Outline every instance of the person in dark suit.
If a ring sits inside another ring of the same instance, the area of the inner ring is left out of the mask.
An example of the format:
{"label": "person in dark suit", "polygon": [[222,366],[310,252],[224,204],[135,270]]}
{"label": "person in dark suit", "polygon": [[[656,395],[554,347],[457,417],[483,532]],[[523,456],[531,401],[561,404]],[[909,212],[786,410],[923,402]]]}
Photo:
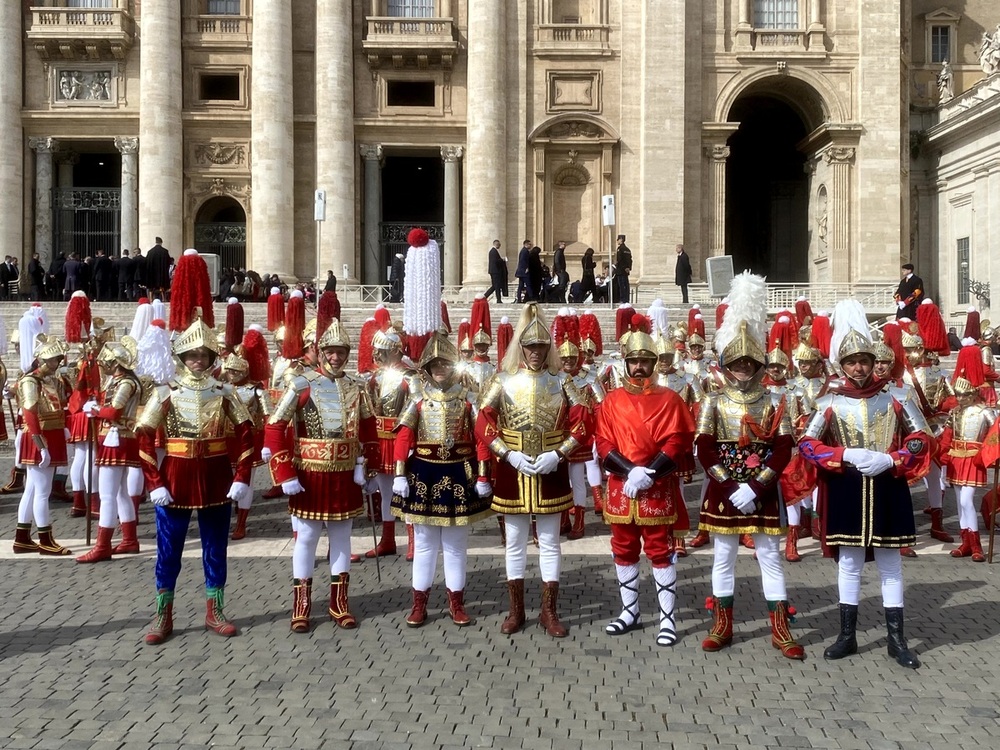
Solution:
{"label": "person in dark suit", "polygon": [[395,253],[391,265],[389,281],[390,287],[390,303],[399,303],[403,301],[403,296],[405,273],[405,257],[403,253]]}
{"label": "person in dark suit", "polygon": [[587,295],[594,295],[596,288],[595,270],[597,266],[594,256],[594,249],[588,246],[581,260],[582,266],[581,289],[581,297],[580,302],[586,299]]}
{"label": "person in dark suit", "polygon": [[111,260],[107,257],[106,252],[100,248],[94,261],[94,275],[95,299],[99,301],[109,301],[111,298],[110,290],[113,270]]}
{"label": "person in dark suit", "polygon": [[28,265],[28,273],[30,281],[30,299],[33,301],[39,301],[43,299],[44,293],[45,272],[38,253],[34,253],[31,260]]}
{"label": "person in dark suit", "polygon": [[529,250],[528,266],[529,293],[525,301],[542,301],[544,292],[543,279],[543,272],[544,268],[541,258],[541,247],[534,246]]}
{"label": "person in dark suit", "polygon": [[676,253],[675,276],[675,285],[680,286],[682,293],[682,304],[688,304],[688,286],[692,280],[692,268],[690,262],[689,257],[686,253],[682,244],[677,244],[675,249]]}
{"label": "person in dark suit", "polygon": [[[324,291],[329,291],[336,292],[337,280],[332,270],[328,270]],[[270,286],[280,286],[280,279],[274,276],[274,280],[270,281],[268,286],[267,293],[270,294]]]}
{"label": "person in dark suit", "polygon": [[3,265],[0,268],[0,293],[4,299],[12,298],[17,295],[10,295],[11,282],[18,280],[19,274],[13,259],[10,255],[6,255]]}
{"label": "person in dark suit", "polygon": [[491,281],[491,286],[484,296],[488,299],[491,294],[495,293],[497,304],[503,304],[503,295],[508,295],[508,277],[507,260],[500,252],[501,244],[500,240],[494,240],[488,256],[488,271]]}
{"label": "person in dark suit", "polygon": [[916,311],[924,296],[924,291],[922,279],[914,274],[914,265],[910,263],[901,265],[901,279],[894,296],[897,303],[896,319],[907,318],[916,321]]}
{"label": "person in dark suit", "polygon": [[126,301],[132,299],[130,295],[130,287],[132,286],[134,273],[133,262],[129,255],[128,250],[124,250],[117,262],[117,276],[118,294],[117,299],[120,301]]}
{"label": "person in dark suit", "polygon": [[554,251],[551,269],[552,277],[555,278],[561,273],[566,271],[566,259],[565,257],[566,241],[559,241]]}
{"label": "person in dark suit", "polygon": [[161,237],[156,237],[156,244],[147,252],[145,266],[146,285],[151,296],[158,294],[162,300],[170,287],[170,272],[171,258],[167,249],[162,246],[162,241]]}
{"label": "person in dark suit", "polygon": [[533,297],[533,291],[531,285],[529,274],[529,257],[532,245],[530,240],[525,240],[519,252],[517,265],[515,276],[518,280],[518,285],[516,299],[519,302],[524,302]]}
{"label": "person in dark suit", "polygon": [[146,278],[145,273],[146,259],[142,254],[141,249],[137,247],[133,250],[132,257],[133,278],[132,285],[132,299],[137,300],[146,295]]}
{"label": "person in dark suit", "polygon": [[86,291],[86,287],[81,282],[81,276],[83,265],[80,261],[77,254],[73,252],[63,265],[64,281],[63,293],[64,299],[69,299],[73,293],[79,290]]}
{"label": "person in dark suit", "polygon": [[630,302],[630,292],[629,277],[633,263],[631,250],[626,243],[626,235],[620,233],[617,237],[617,249],[612,279],[612,303]]}
{"label": "person in dark suit", "polygon": [[48,271],[48,287],[49,297],[54,300],[62,299],[62,296],[65,285],[65,273],[64,269],[66,261],[65,253],[60,252],[55,257],[50,264]]}

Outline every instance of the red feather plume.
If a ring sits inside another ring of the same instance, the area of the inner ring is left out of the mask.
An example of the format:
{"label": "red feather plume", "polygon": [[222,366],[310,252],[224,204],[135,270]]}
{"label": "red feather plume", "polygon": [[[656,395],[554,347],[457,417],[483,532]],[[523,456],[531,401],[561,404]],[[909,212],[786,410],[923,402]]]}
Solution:
{"label": "red feather plume", "polygon": [[716,307],[715,316],[715,328],[717,332],[721,328],[724,318],[725,312],[728,308],[728,303],[723,302]]}
{"label": "red feather plume", "polygon": [[304,297],[297,295],[292,295],[288,301],[285,312],[285,332],[282,349],[283,356],[287,359],[295,359],[302,355],[304,344],[303,335],[305,324],[305,310]]}
{"label": "red feather plume", "polygon": [[317,331],[316,333],[317,341],[325,332],[334,319],[340,320],[341,310],[341,305],[335,291],[324,291],[320,297],[317,312]]}
{"label": "red feather plume", "polygon": [[603,346],[602,333],[599,321],[596,316],[591,312],[586,312],[581,315],[579,319],[580,335],[581,341],[587,339],[593,341],[596,346],[595,356],[601,356],[603,353]]}
{"label": "red feather plume", "polygon": [[832,331],[829,317],[822,315],[818,315],[813,317],[812,328],[812,337],[816,348],[820,351],[821,355],[824,359],[829,359],[830,353],[830,344],[832,336]]}
{"label": "red feather plume", "polygon": [[929,300],[926,300],[917,307],[917,323],[926,350],[935,352],[941,356],[948,356],[951,352],[944,321],[937,305]]}
{"label": "red feather plume", "polygon": [[986,374],[981,352],[978,345],[963,346],[959,351],[951,383],[954,383],[958,378],[963,377],[976,387],[982,387],[986,382]]}
{"label": "red feather plume", "polygon": [[440,303],[441,305],[441,318],[442,324],[449,334],[452,332],[452,327],[450,321],[447,303],[443,298]]}
{"label": "red feather plume", "polygon": [[407,236],[407,241],[409,246],[417,248],[423,247],[427,245],[429,241],[429,235],[423,228],[412,228]]}
{"label": "red feather plume", "polygon": [[363,323],[360,334],[358,349],[358,373],[365,373],[374,371],[375,367],[373,357],[373,348],[372,341],[374,334],[381,328],[375,318],[369,318]]}
{"label": "red feather plume", "polygon": [[496,332],[497,350],[498,361],[502,361],[513,338],[514,330],[512,324],[504,317],[499,325]]}
{"label": "red feather plume", "polygon": [[981,321],[979,311],[974,308],[969,308],[967,312],[967,318],[963,338],[973,338],[978,342],[981,338]]}
{"label": "red feather plume", "polygon": [[689,335],[697,334],[704,339],[706,338],[706,333],[703,315],[699,314],[694,316],[689,327]]}
{"label": "red feather plume", "polygon": [[243,356],[248,363],[248,377],[251,382],[267,385],[270,379],[270,356],[267,343],[263,335],[256,328],[251,328],[246,332],[242,342],[244,351]]}
{"label": "red feather plume", "polygon": [[482,330],[492,337],[492,327],[491,323],[489,302],[483,296],[479,295],[474,300],[472,306],[469,325],[470,335],[474,336]]}
{"label": "red feather plume", "polygon": [[276,330],[284,324],[284,299],[282,294],[280,292],[273,294],[269,294],[267,302],[267,325],[268,331],[272,332]]}
{"label": "red feather plume", "polygon": [[170,319],[169,323],[171,331],[184,331],[195,320],[195,308],[201,308],[201,318],[207,326],[214,329],[215,323],[208,269],[205,260],[196,252],[186,251],[176,263],[172,283],[169,309]]}
{"label": "red feather plume", "polygon": [[809,301],[804,298],[800,298],[795,303],[795,315],[799,325],[806,325],[805,319],[806,317],[813,318],[814,316]]}
{"label": "red feather plume", "polygon": [[651,331],[651,325],[649,319],[645,316],[639,313],[634,313],[629,322],[629,326],[628,330],[632,332],[639,332],[649,334]]}
{"label": "red feather plume", "polygon": [[378,326],[378,330],[385,331],[391,326],[391,316],[387,308],[383,305],[379,303],[374,312],[374,318]]}
{"label": "red feather plume", "polygon": [[244,333],[244,310],[241,304],[237,302],[227,304],[226,313],[225,345],[227,349],[231,351],[242,342]]}
{"label": "red feather plume", "polygon": [[700,314],[700,305],[693,305],[688,312],[688,330],[690,334],[694,329],[695,322],[695,317]]}
{"label": "red feather plume", "polygon": [[65,318],[65,339],[67,343],[80,343],[88,336],[92,323],[92,318],[90,302],[86,295],[74,293],[67,307]]}
{"label": "red feather plume", "polygon": [[616,341],[620,340],[621,336],[625,333],[630,330],[629,325],[635,310],[629,305],[617,308],[615,316],[616,336]]}

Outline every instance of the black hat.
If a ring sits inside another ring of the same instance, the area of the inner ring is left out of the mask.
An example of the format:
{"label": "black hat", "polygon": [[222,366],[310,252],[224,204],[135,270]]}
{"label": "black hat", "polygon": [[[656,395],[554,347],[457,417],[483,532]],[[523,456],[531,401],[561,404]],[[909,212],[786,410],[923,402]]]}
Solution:
{"label": "black hat", "polygon": [[619,234],[618,236],[617,234],[617,239],[624,241],[625,241],[626,237],[626,235],[624,234]]}
{"label": "black hat", "polygon": [[906,270],[913,271],[915,266],[911,263],[906,263],[901,266],[901,268]]}

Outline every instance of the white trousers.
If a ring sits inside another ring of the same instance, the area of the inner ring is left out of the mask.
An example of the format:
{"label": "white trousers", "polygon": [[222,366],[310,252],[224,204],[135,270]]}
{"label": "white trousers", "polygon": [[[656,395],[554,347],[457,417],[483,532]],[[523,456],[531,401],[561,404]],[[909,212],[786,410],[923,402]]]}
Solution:
{"label": "white trousers", "polygon": [[99,526],[106,528],[114,528],[119,520],[123,523],[137,520],[131,497],[132,494],[139,495],[143,487],[140,483],[137,491],[133,493],[134,481],[126,466],[102,466],[97,468],[98,476],[98,486],[100,501]]}
{"label": "white trousers", "polygon": [[[761,576],[763,593],[767,601],[786,601],[787,597],[784,574],[779,553],[781,537],[764,534],[753,534]],[[719,534],[713,534],[714,554],[712,576],[712,590],[715,597],[733,596],[735,592],[735,567],[739,544],[739,534]]]}
{"label": "white trousers", "polygon": [[978,533],[979,527],[979,515],[976,511],[974,503],[976,488],[971,486],[955,486],[956,492],[958,499],[958,507],[960,526],[961,529],[969,529]]}
{"label": "white trousers", "polygon": [[412,587],[418,591],[428,591],[432,586],[435,578],[438,553],[443,551],[444,572],[447,589],[453,591],[463,591],[466,584],[466,564],[467,558],[468,526],[449,526],[445,527],[420,524],[414,524],[414,557],[412,565]]}
{"label": "white trousers", "polygon": [[18,508],[18,523],[31,523],[33,519],[37,527],[42,528],[52,525],[49,507],[49,498],[56,468],[51,466],[43,469],[30,465],[25,467],[26,472],[25,485]]}
{"label": "white trousers", "polygon": [[316,552],[323,526],[326,525],[330,548],[330,567],[331,577],[350,571],[351,538],[352,520],[338,521],[319,521],[302,519],[295,516],[298,532],[293,551],[293,577],[301,579],[313,577]]}
{"label": "white trousers", "polygon": [[383,473],[375,474],[376,483],[381,497],[381,513],[383,522],[393,522],[394,518],[391,512],[392,486],[394,477]]}
{"label": "white trousers", "polygon": [[[90,473],[88,470],[88,451],[87,442],[81,442],[79,443],[67,444],[67,449],[72,451],[72,459],[70,471],[70,479],[72,490],[76,492],[90,492]],[[93,462],[94,456],[90,456]]]}
{"label": "white trousers", "polygon": [[[543,582],[550,583],[559,581],[561,565],[561,549],[559,531],[561,513],[536,515],[536,527],[538,538],[540,571]],[[530,514],[504,514],[506,530],[506,572],[508,580],[524,579],[525,575],[528,542],[530,534],[531,518]]]}
{"label": "white trousers", "polygon": [[568,463],[569,476],[575,507],[586,507],[590,486],[588,481],[587,464],[583,462]]}
{"label": "white trousers", "polygon": [[[902,559],[897,548],[874,548],[874,559],[880,574],[883,603],[884,608],[904,607]],[[840,603],[855,605],[859,604],[862,574],[866,549],[859,547],[847,547],[841,546],[839,550],[838,565],[838,583]]]}
{"label": "white trousers", "polygon": [[941,508],[943,499],[944,489],[944,473],[941,468],[935,461],[931,461],[930,465],[930,469],[924,480],[927,489],[928,501],[930,508]]}
{"label": "white trousers", "polygon": [[249,484],[251,488],[251,492],[246,494],[248,495],[237,502],[237,508],[244,510],[248,510],[251,508],[253,497],[254,477],[259,467],[253,467],[251,470]]}

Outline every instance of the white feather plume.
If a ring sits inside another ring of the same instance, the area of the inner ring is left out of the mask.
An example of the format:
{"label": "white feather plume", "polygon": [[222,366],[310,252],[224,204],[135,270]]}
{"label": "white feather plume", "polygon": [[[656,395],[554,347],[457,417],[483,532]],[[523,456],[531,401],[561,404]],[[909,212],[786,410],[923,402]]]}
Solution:
{"label": "white feather plume", "polygon": [[662,300],[656,299],[647,311],[647,316],[651,322],[652,333],[654,337],[663,336],[669,336],[669,318],[668,309],[663,305]]}
{"label": "white feather plume", "polygon": [[832,316],[832,331],[830,345],[830,356],[831,360],[839,363],[839,353],[841,345],[848,334],[853,330],[859,332],[866,340],[871,341],[871,337],[866,313],[861,303],[854,299],[846,299],[838,302],[834,308]]}
{"label": "white feather plume", "polygon": [[403,329],[408,334],[418,336],[438,330],[441,325],[441,272],[439,247],[435,240],[429,240],[428,245],[421,247],[411,247],[406,254],[404,284]]}
{"label": "white feather plume", "polygon": [[734,277],[728,296],[728,306],[725,312],[722,324],[715,335],[714,342],[715,352],[720,355],[738,334],[741,321],[746,321],[749,332],[762,348],[766,346],[767,334],[766,316],[767,312],[767,289],[764,277],[745,271]]}

